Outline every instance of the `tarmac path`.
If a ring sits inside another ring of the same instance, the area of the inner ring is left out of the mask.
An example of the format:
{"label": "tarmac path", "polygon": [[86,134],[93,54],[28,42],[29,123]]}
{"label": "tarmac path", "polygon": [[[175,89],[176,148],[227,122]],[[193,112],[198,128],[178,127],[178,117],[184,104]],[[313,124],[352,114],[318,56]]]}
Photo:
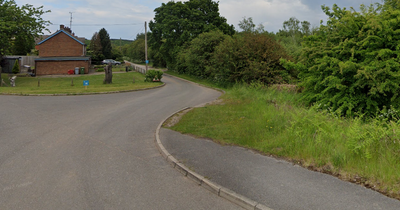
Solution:
{"label": "tarmac path", "polygon": [[238,206],[215,195],[191,181],[172,168],[161,156],[154,143],[154,133],[160,121],[182,107],[193,106],[216,99],[220,94],[219,92],[164,76],[163,80],[167,85],[161,88],[150,90],[113,94],[73,96],[14,96],[0,95],[0,209],[93,209],[97,210],[108,209],[240,209]]}

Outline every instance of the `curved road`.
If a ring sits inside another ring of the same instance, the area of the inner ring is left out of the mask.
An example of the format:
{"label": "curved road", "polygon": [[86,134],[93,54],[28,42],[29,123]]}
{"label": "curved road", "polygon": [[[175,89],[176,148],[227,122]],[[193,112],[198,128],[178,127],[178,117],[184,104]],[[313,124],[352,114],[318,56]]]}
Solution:
{"label": "curved road", "polygon": [[163,81],[167,83],[164,88],[127,93],[81,96],[49,96],[45,97],[13,96],[0,96],[0,209],[127,209],[238,209],[237,206],[205,190],[183,176],[166,162],[159,153],[154,143],[154,133],[160,121],[175,111],[184,107],[197,105],[215,99],[220,95],[218,92],[164,76]]}

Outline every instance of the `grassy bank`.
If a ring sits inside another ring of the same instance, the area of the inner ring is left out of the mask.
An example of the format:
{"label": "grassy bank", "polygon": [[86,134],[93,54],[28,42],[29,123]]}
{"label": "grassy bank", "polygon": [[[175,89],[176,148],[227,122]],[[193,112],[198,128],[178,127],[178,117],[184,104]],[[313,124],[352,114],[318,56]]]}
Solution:
{"label": "grassy bank", "polygon": [[278,90],[274,88],[263,88],[254,84],[252,87],[237,86],[226,91],[222,103],[194,109],[185,115],[172,129],[184,133],[189,133],[201,137],[210,138],[220,143],[238,145],[254,149],[263,153],[287,159],[310,169],[334,175],[346,180],[369,187],[395,198],[400,199],[400,127],[396,122],[385,122],[374,119],[367,123],[359,119],[346,119],[338,117],[327,112],[305,107],[298,103],[299,94],[294,92]]}
{"label": "grassy bank", "polygon": [[[136,72],[131,72],[127,73],[119,73],[113,74],[113,84],[103,84],[105,74],[93,75],[65,76],[55,77],[17,77],[16,82],[16,87],[9,87],[8,77],[7,73],[2,75],[3,80],[7,83],[8,87],[0,87],[0,94],[19,94],[23,95],[32,94],[80,94],[104,92],[123,91],[134,90],[159,86],[161,83],[152,83],[144,82],[144,75]],[[83,80],[89,80],[89,85],[86,89],[83,85]],[[135,83],[133,83],[133,78],[135,79]]]}

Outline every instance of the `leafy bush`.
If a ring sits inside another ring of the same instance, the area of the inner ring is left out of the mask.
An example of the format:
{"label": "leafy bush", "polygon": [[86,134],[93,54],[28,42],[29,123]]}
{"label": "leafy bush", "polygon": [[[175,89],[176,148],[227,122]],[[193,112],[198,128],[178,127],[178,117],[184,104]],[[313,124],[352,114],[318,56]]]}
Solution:
{"label": "leafy bush", "polygon": [[20,72],[20,69],[19,62],[20,61],[16,60],[14,65],[12,69],[12,73],[16,74]]}
{"label": "leafy bush", "polygon": [[311,104],[315,103],[323,107],[328,107],[340,115],[352,116],[357,115],[374,116],[388,106],[398,110],[400,106],[399,90],[400,78],[400,34],[399,30],[400,26],[400,10],[389,9],[383,11],[381,6],[367,8],[362,6],[360,12],[346,10],[334,5],[331,11],[329,7],[323,7],[324,12],[329,18],[326,25],[321,25],[319,31],[313,35],[305,38],[300,62],[296,64],[282,60],[287,69],[297,69],[300,73],[301,82],[300,86],[304,87],[304,99],[306,103]]}
{"label": "leafy bush", "polygon": [[179,73],[183,73],[195,76],[201,78],[209,78],[212,72],[211,61],[215,48],[223,41],[224,41],[227,36],[222,33],[222,32],[218,30],[205,33],[199,35],[199,37],[192,40],[188,48],[178,53],[177,66],[177,70]]}
{"label": "leafy bush", "polygon": [[279,83],[286,83],[290,81],[292,72],[286,71],[280,63],[280,58],[290,59],[282,46],[269,36],[262,34],[246,33],[242,35],[236,35],[232,37],[227,37],[215,50],[213,58],[213,76],[216,81],[220,83],[230,83],[241,82],[250,83],[254,81],[258,81],[267,85]]}
{"label": "leafy bush", "polygon": [[145,76],[145,81],[148,82],[152,82],[154,80],[161,81],[161,80],[163,73],[162,71],[154,70],[148,70]]}

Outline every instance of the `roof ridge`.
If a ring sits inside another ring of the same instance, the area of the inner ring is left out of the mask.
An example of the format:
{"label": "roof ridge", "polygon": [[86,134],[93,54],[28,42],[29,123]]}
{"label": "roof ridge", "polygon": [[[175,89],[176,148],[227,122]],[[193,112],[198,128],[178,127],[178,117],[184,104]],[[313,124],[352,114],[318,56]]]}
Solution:
{"label": "roof ridge", "polygon": [[84,43],[80,41],[76,38],[70,34],[63,30],[58,30],[58,31],[48,37],[37,44],[38,45],[42,44],[43,43],[57,35],[61,33],[62,32],[79,43],[82,45],[86,45]]}

